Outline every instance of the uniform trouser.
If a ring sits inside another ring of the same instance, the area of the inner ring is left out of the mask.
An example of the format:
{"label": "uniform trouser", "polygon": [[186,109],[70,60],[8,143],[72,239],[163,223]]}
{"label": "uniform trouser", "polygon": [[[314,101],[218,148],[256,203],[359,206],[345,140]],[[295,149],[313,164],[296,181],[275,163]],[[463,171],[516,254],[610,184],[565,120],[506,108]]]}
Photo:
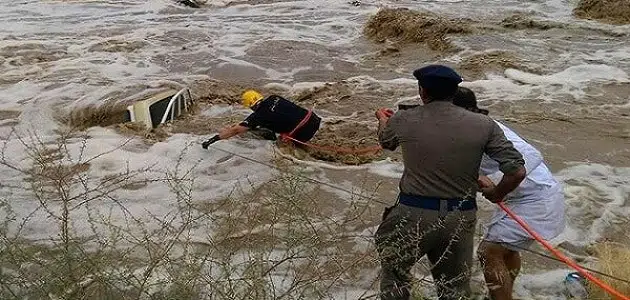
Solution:
{"label": "uniform trouser", "polygon": [[417,261],[426,254],[431,264],[431,271],[440,300],[465,299],[470,296],[470,268],[472,264],[473,252],[473,239],[476,222],[476,210],[460,211],[441,211],[412,207],[400,204],[393,208],[380,225],[375,235],[376,245],[381,263],[382,275],[380,287],[381,299],[410,299],[411,277],[410,271]]}
{"label": "uniform trouser", "polygon": [[[321,122],[321,118],[313,113],[310,118],[303,127],[298,130],[293,137],[297,140],[303,142],[307,142],[311,140],[319,129]],[[302,144],[296,143],[300,147],[304,146]]]}

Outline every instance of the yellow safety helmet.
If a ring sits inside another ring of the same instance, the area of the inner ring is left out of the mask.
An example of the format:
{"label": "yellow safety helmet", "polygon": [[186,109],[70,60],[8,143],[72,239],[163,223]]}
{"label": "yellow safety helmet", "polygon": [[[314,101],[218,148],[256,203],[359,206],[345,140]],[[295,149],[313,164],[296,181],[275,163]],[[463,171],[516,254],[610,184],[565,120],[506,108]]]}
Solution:
{"label": "yellow safety helmet", "polygon": [[258,92],[254,90],[246,90],[242,95],[242,105],[248,108],[250,108],[264,98],[263,95]]}

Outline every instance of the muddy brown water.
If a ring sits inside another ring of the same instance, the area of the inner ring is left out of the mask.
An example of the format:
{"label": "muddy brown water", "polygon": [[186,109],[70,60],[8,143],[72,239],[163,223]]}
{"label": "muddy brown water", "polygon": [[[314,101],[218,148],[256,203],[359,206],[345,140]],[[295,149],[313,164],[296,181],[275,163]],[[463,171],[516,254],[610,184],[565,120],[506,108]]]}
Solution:
{"label": "muddy brown water", "polygon": [[[9,46],[0,49],[0,63],[13,71],[0,78],[3,89],[22,82],[43,81],[47,89],[54,90],[72,80],[99,86],[112,86],[112,79],[89,74],[85,70],[69,68],[52,68],[55,63],[76,59],[79,53],[94,56],[90,63],[106,65],[118,61],[129,60],[129,66],[153,63],[163,69],[164,76],[151,75],[149,80],[173,79],[179,83],[188,76],[201,75],[221,81],[212,83],[189,80],[185,82],[206,108],[214,104],[230,104],[238,101],[238,92],[251,86],[267,92],[266,84],[293,84],[299,82],[332,82],[330,86],[297,92],[280,89],[276,91],[307,107],[315,107],[330,119],[344,117],[344,123],[326,123],[327,129],[334,129],[344,124],[355,124],[362,132],[341,132],[340,137],[353,142],[358,137],[374,142],[374,111],[380,107],[394,107],[398,99],[418,97],[415,86],[394,86],[362,80],[358,83],[349,79],[360,75],[382,80],[401,78],[412,79],[411,71],[428,63],[441,63],[454,67],[469,81],[489,78],[489,73],[501,76],[506,68],[514,68],[536,74],[554,74],[574,65],[590,63],[611,65],[630,73],[630,59],[594,55],[614,48],[622,52],[630,46],[627,30],[595,27],[567,20],[536,20],[536,13],[515,17],[513,13],[496,10],[496,14],[472,19],[476,30],[462,35],[446,34],[447,43],[457,46],[455,54],[419,43],[374,42],[366,37],[356,37],[351,45],[328,42],[314,42],[304,38],[271,37],[258,27],[259,39],[245,39],[237,45],[252,44],[248,50],[229,52],[223,47],[224,39],[240,40],[232,36],[243,23],[258,22],[273,24],[291,21],[266,10],[267,15],[241,16],[235,12],[248,10],[235,2],[224,10],[208,10],[194,12],[172,7],[161,9],[158,17],[147,18],[145,25],[127,20],[109,28],[102,26],[79,32],[45,34],[52,38],[61,36],[69,40],[84,37],[85,49],[69,51],[76,47],[35,45],[26,43],[19,47]],[[535,92],[517,101],[486,97],[487,90],[472,88],[493,116],[502,121],[542,151],[552,171],[556,172],[575,162],[601,163],[619,167],[630,167],[630,127],[629,84],[602,86],[597,84],[586,89],[587,95],[579,100],[555,93],[551,102],[541,100]],[[356,169],[336,170],[321,168],[322,176],[336,184],[347,183],[373,191],[379,202],[370,202],[370,209],[362,226],[366,228],[378,225],[383,207],[394,202],[399,180]],[[244,117],[238,114],[216,117],[193,114],[169,125],[168,131],[149,137],[153,140],[163,139],[170,133],[210,134],[227,124],[236,123]],[[524,273],[561,267],[557,263],[526,253],[524,263]],[[342,202],[351,197],[341,191],[328,191],[316,194],[328,209],[343,208]],[[361,30],[367,19],[352,15],[344,23],[314,29],[328,31]],[[296,17],[303,21],[294,27],[286,26],[282,29],[300,32],[318,24],[317,15],[304,14]],[[150,28],[161,23],[177,23],[178,29],[169,28],[155,37]],[[140,27],[150,33],[133,38],[127,27]],[[605,237],[628,243],[624,233],[608,232]],[[1,119],[12,122],[20,114],[8,109]],[[479,214],[479,223],[486,221],[491,211],[483,208]],[[25,33],[7,40],[31,39],[33,33]],[[121,98],[118,92],[110,92],[102,101]],[[277,14],[296,11],[300,8],[284,7]],[[382,154],[396,159],[401,157],[397,151]],[[249,3],[253,5],[280,2],[262,0]],[[37,66],[16,72],[14,67]],[[130,126],[128,134],[138,134],[137,129]],[[224,18],[220,12],[237,15]],[[63,95],[75,101],[76,95]],[[106,38],[97,42],[91,40],[97,37]],[[217,26],[218,18],[225,22]],[[147,86],[139,84],[138,90]],[[339,161],[329,163],[339,166]]]}
{"label": "muddy brown water", "polygon": [[[260,43],[254,49],[247,52],[243,59],[261,66],[309,67],[294,74],[296,81],[328,81],[332,84],[294,94],[288,92],[280,93],[307,107],[316,107],[339,116],[355,115],[346,121],[362,125],[356,128],[366,128],[370,133],[364,136],[374,135],[373,128],[377,125],[372,113],[379,107],[393,107],[397,98],[418,96],[414,87],[399,89],[375,83],[372,87],[360,87],[346,79],[356,76],[368,76],[384,80],[402,77],[411,78],[410,73],[414,68],[442,58],[444,54],[420,44],[375,44],[363,38],[350,53],[364,53],[358,62],[350,62],[341,58],[343,53],[348,53],[348,49],[332,47],[297,41],[277,41]],[[550,168],[556,172],[576,162],[608,164],[614,166],[630,166],[630,120],[627,109],[622,105],[628,102],[627,96],[630,92],[630,85],[625,84],[588,87],[585,91],[587,95],[580,100],[573,100],[569,97],[557,95],[558,102],[547,103],[534,98],[513,102],[504,102],[499,99],[484,99],[480,105],[490,109],[492,115],[506,124],[542,151]],[[558,25],[542,25],[536,22],[513,18],[509,26],[504,24],[504,30],[479,32],[455,39],[460,43],[465,42],[470,49],[503,49],[485,54],[464,55],[461,63],[443,62],[454,67],[468,80],[483,79],[487,71],[499,74],[507,68],[515,68],[537,74],[543,74],[560,70],[566,62],[554,62],[553,58],[571,34],[581,34],[588,32],[594,40],[623,40],[623,38],[611,36],[608,32],[579,28],[571,29]],[[259,87],[272,82],[261,78],[260,70],[244,66],[222,65],[214,75],[228,84],[236,83]],[[366,173],[362,177],[384,182],[381,187],[388,190],[386,198],[391,196],[397,185],[397,180]],[[515,37],[549,36],[548,45],[526,44]],[[356,177],[355,171],[336,171],[326,170],[326,176],[332,180]],[[216,128],[222,122],[236,122],[239,117],[231,119],[221,119],[211,127]],[[339,137],[351,140],[357,133],[342,133]],[[380,159],[385,156],[400,158],[399,152],[389,153],[375,158]],[[484,90],[473,88],[482,99]],[[332,129],[339,124],[326,124]],[[511,37],[508,45],[506,31]],[[541,55],[531,55],[535,50]]]}

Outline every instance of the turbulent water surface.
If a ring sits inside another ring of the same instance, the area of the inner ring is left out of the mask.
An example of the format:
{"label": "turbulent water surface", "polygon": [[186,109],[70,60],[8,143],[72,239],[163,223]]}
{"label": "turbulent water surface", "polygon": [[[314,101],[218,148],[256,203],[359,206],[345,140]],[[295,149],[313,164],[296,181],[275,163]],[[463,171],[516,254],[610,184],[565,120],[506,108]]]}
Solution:
{"label": "turbulent water surface", "polygon": [[[246,87],[274,89],[290,96],[313,92],[303,103],[316,107],[331,125],[342,119],[366,126],[365,138],[374,137],[373,109],[384,106],[394,107],[398,101],[417,99],[417,89],[410,72],[426,63],[443,63],[454,67],[466,77],[463,85],[474,89],[484,107],[541,149],[553,171],[565,183],[568,228],[555,242],[569,244],[577,256],[580,248],[605,238],[627,243],[630,220],[630,96],[630,25],[611,25],[576,18],[571,14],[576,2],[559,0],[517,1],[457,0],[449,1],[361,1],[359,5],[337,0],[301,1],[210,1],[196,10],[164,0],[138,1],[20,1],[0,1],[0,129],[7,142],[3,153],[12,164],[24,167],[29,154],[12,130],[31,141],[36,133],[44,144],[54,144],[60,117],[88,105],[128,101],[169,86],[188,86],[205,96]],[[130,167],[139,168],[151,165],[197,167],[195,196],[209,201],[229,195],[238,181],[261,182],[276,175],[266,167],[220,153],[203,151],[195,142],[212,135],[221,124],[214,119],[237,121],[247,112],[220,101],[164,141],[148,145],[139,140],[117,147],[126,139],[111,128],[92,127],[85,131],[89,137],[85,145],[74,136],[67,142],[74,159],[113,149],[109,154],[89,162],[88,177],[98,180]],[[438,52],[418,43],[376,43],[363,36],[364,24],[382,7],[428,10],[445,18],[467,20],[475,29],[469,34],[449,36],[456,51]],[[322,180],[349,187],[358,186],[362,178],[385,182],[379,194],[384,202],[391,202],[401,165],[387,160],[349,169],[310,163]],[[528,256],[516,293],[523,297],[561,297],[562,279],[569,268]],[[2,176],[4,198],[11,198],[17,216],[34,218],[23,231],[29,238],[45,239],[56,232],[29,193],[10,192],[5,186],[24,186],[23,174],[9,168]],[[168,187],[156,182],[118,191],[128,210],[138,215],[166,213],[176,201],[162,198]],[[273,144],[259,140],[236,139],[218,144],[239,154],[267,161],[272,158]],[[331,190],[329,197],[347,198],[345,193]],[[377,225],[381,205],[376,206],[372,226]],[[515,14],[525,22],[507,24]],[[79,232],[87,225],[78,220],[74,225]],[[484,216],[492,207],[483,201]],[[180,159],[182,149],[187,149],[183,163]],[[206,84],[212,80],[221,80],[219,85]]]}

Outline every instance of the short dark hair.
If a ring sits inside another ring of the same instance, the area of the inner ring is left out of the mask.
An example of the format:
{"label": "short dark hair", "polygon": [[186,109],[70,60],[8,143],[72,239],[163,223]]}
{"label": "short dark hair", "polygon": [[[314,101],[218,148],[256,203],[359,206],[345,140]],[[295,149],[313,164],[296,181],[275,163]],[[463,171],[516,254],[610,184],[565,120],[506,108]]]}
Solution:
{"label": "short dark hair", "polygon": [[454,95],[456,94],[458,86],[456,85],[443,85],[439,88],[425,88],[419,87],[421,88],[425,91],[429,99],[433,101],[448,101],[452,100]]}
{"label": "short dark hair", "polygon": [[485,109],[480,109],[477,105],[477,101],[475,93],[471,89],[464,87],[459,86],[455,94],[453,99],[453,103],[457,106],[461,107],[473,112],[488,115],[489,111]]}

